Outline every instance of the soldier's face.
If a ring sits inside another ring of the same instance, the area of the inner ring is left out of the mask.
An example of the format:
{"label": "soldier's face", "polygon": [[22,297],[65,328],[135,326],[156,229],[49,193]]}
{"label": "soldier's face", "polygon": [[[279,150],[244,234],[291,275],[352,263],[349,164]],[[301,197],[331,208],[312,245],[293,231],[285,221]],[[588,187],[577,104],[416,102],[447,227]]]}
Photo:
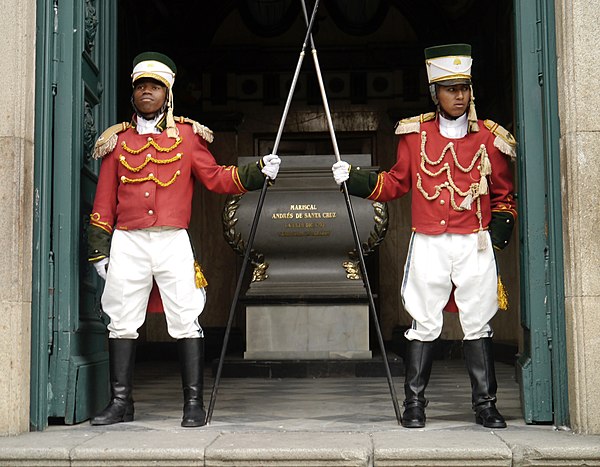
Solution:
{"label": "soldier's face", "polygon": [[148,78],[144,78],[135,82],[133,90],[133,98],[134,104],[139,113],[145,118],[154,118],[162,108],[165,102],[167,94],[167,88],[163,84],[156,80]]}
{"label": "soldier's face", "polygon": [[448,116],[454,118],[462,116],[467,110],[470,100],[471,95],[470,86],[466,84],[460,84],[449,86],[437,85],[436,93],[442,111]]}

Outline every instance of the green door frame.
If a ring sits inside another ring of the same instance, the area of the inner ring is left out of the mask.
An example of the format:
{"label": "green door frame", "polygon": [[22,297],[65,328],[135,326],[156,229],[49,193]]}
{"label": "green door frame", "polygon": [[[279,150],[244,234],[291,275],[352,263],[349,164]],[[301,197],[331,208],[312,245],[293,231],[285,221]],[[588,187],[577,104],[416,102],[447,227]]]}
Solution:
{"label": "green door frame", "polygon": [[106,334],[98,299],[100,281],[85,260],[86,228],[100,163],[90,158],[98,127],[103,129],[113,122],[116,111],[116,43],[117,3],[100,0],[37,0],[36,83],[36,113],[34,179],[34,236],[32,274],[32,321],[31,400],[30,423],[32,430],[42,430],[47,426],[49,417],[63,418],[66,424],[85,420],[108,399],[108,360],[105,348]]}
{"label": "green door frame", "polygon": [[30,430],[35,431],[42,430],[48,425],[47,400],[48,363],[50,348],[50,337],[52,333],[54,280],[53,275],[53,259],[51,255],[50,238],[52,210],[52,137],[55,72],[56,56],[53,49],[54,39],[53,25],[54,13],[52,2],[45,0],[37,0],[36,80],[34,181],[33,257],[32,264],[32,336],[30,398]]}
{"label": "green door frame", "polygon": [[564,279],[564,256],[562,226],[562,199],[560,167],[560,125],[558,109],[558,87],[556,49],[555,5],[553,0],[544,0],[541,4],[541,17],[546,27],[543,36],[542,50],[546,50],[543,63],[543,75],[546,79],[542,83],[544,106],[548,115],[544,120],[544,130],[547,137],[548,151],[547,169],[548,173],[547,186],[548,206],[548,230],[547,287],[550,324],[550,346],[552,354],[553,407],[555,426],[568,426],[570,422],[568,408],[568,380],[566,334]]}
{"label": "green door frame", "polygon": [[569,425],[565,325],[562,232],[562,214],[560,180],[560,152],[559,143],[560,131],[558,114],[556,62],[555,14],[553,0],[515,0],[515,33],[517,138],[520,144],[518,166],[521,256],[521,322],[524,329],[524,349],[519,361],[524,418],[527,423],[553,423],[557,426]]}

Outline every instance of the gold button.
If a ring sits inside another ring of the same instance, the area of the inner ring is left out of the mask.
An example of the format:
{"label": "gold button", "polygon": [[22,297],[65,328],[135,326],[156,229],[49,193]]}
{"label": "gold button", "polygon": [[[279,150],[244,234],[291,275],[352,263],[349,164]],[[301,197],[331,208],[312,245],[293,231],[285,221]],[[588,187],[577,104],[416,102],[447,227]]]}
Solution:
{"label": "gold button", "polygon": [[441,220],[440,223],[441,225],[445,225],[446,223],[446,221],[445,220]]}
{"label": "gold button", "polygon": [[148,137],[147,140],[149,142],[153,141],[153,138],[152,137]]}
{"label": "gold button", "polygon": [[146,158],[151,158],[152,156],[152,154],[148,153],[146,156]]}
{"label": "gold button", "polygon": [[154,176],[154,174],[153,173],[149,173],[148,177],[151,178],[155,177]]}
{"label": "gold button", "polygon": [[149,210],[148,213],[148,215],[153,215],[154,213],[154,211],[153,210]]}
{"label": "gold button", "polygon": [[122,176],[121,179],[122,182],[125,182],[126,178],[125,176]]}
{"label": "gold button", "polygon": [[440,204],[443,205],[445,204],[445,200],[441,199],[443,200],[440,200]]}
{"label": "gold button", "polygon": [[145,192],[144,196],[147,198],[151,195],[150,194],[149,192]]}
{"label": "gold button", "polygon": [[120,160],[122,161],[126,159],[124,155],[120,155]]}

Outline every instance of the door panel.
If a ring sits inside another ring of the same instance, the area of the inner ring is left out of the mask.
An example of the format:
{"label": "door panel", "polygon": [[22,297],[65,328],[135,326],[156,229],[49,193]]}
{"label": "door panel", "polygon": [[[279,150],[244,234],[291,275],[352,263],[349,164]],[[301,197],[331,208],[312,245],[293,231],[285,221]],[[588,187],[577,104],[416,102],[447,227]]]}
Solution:
{"label": "door panel", "polygon": [[519,142],[519,191],[519,211],[522,291],[521,298],[521,322],[524,332],[524,348],[518,361],[524,416],[526,423],[566,423],[566,381],[564,305],[562,262],[561,214],[558,137],[559,133],[558,112],[556,101],[556,56],[554,44],[554,14],[551,0],[515,0],[516,87],[517,93],[517,138]]}
{"label": "door panel", "polygon": [[55,274],[54,312],[48,381],[49,387],[48,416],[62,419],[68,424],[86,420],[104,405],[108,399],[108,358],[106,350],[106,330],[100,305],[102,282],[87,261],[87,227],[99,170],[99,162],[90,157],[99,132],[114,120],[115,108],[114,84],[116,31],[116,2],[102,2],[98,0],[58,0],[55,4],[57,30],[54,35],[59,56],[56,72],[56,91],[54,107],[53,144],[53,171],[51,247],[54,259]]}

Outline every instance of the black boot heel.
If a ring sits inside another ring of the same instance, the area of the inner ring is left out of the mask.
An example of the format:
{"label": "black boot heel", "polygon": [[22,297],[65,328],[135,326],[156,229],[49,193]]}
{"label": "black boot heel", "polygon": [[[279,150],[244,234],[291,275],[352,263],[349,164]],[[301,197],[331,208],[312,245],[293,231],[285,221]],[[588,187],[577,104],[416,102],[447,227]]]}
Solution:
{"label": "black boot heel", "polygon": [[476,418],[476,423],[488,428],[506,428],[507,426],[505,420],[495,407],[490,407],[481,410],[477,413]]}
{"label": "black boot heel", "polygon": [[405,409],[402,415],[401,421],[401,425],[406,428],[421,428],[425,427],[426,418],[425,411],[425,405],[419,402],[409,404],[405,404]]}

